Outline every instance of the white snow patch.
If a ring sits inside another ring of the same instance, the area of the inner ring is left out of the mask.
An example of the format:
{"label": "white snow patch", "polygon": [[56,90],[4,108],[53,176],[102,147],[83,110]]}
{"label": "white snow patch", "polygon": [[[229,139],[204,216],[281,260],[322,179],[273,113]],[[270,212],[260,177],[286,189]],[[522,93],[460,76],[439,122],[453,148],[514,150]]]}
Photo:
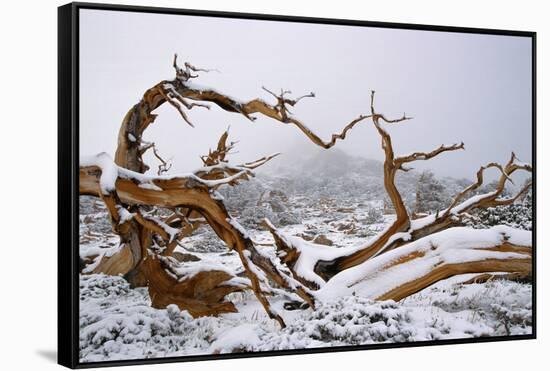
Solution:
{"label": "white snow patch", "polygon": [[145,183],[139,183],[138,186],[139,188],[153,190],[158,191],[162,191],[162,188],[161,188],[157,186],[153,183],[152,182],[149,182]]}

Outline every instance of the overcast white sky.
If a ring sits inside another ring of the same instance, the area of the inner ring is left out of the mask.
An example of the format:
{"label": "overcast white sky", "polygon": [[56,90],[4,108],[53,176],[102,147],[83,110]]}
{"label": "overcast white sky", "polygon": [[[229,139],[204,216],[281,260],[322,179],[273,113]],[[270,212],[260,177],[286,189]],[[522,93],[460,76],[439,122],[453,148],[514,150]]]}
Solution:
{"label": "overcast white sky", "polygon": [[[260,97],[269,101],[271,97],[261,90],[262,85],[275,90],[286,88],[299,95],[313,91],[318,97],[301,101],[292,111],[314,131],[326,139],[360,114],[369,114],[369,91],[376,90],[376,109],[388,116],[412,115],[414,120],[389,128],[397,154],[431,150],[443,143],[465,142],[466,151],[445,154],[427,163],[416,163],[415,169],[432,168],[437,174],[472,178],[481,164],[492,161],[505,162],[513,149],[522,161],[531,161],[531,42],[529,38],[294,23],[89,10],[80,10],[80,152],[84,155],[105,151],[114,155],[119,126],[127,110],[140,99],[144,91],[161,80],[173,78],[172,57],[176,51],[181,61],[187,60],[196,66],[219,69],[220,73],[203,74],[194,82],[209,86],[243,100]],[[235,160],[252,160],[273,152],[284,152],[277,161],[293,161],[286,153],[299,153],[298,149],[308,151],[315,146],[297,128],[261,117],[254,124],[237,114],[227,113],[216,107],[209,111],[195,108],[188,114],[196,127],[190,128],[170,105],[158,109],[159,116],[143,138],[156,142],[161,153],[174,159],[174,171],[184,172],[200,165],[199,155],[207,153],[227,126],[231,125],[230,138],[240,141]],[[357,127],[336,147],[351,154],[378,159],[383,158],[379,137],[370,123]]]}

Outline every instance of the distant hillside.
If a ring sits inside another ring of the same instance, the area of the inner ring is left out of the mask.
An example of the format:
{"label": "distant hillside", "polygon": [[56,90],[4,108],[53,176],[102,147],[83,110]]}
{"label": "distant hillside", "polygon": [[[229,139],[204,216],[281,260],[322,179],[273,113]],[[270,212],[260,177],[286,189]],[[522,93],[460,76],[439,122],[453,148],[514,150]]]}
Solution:
{"label": "distant hillside", "polygon": [[[352,156],[339,149],[333,148],[329,150],[316,149],[306,153],[284,153],[280,160],[270,167],[270,170],[262,174],[259,178],[276,186],[276,179],[284,183],[284,188],[287,192],[298,193],[308,193],[312,196],[319,196],[333,198],[350,198],[356,201],[375,200],[382,200],[385,196],[385,191],[383,187],[383,163],[377,160],[364,158],[357,156]],[[419,176],[417,172],[412,172],[398,174],[397,183],[406,202],[414,202],[415,187]]]}

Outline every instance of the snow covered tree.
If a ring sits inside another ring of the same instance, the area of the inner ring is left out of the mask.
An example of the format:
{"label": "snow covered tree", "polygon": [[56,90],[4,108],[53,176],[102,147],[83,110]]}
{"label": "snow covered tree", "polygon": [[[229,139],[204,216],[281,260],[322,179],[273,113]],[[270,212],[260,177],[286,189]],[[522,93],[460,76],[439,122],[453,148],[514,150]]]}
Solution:
{"label": "snow covered tree", "polygon": [[416,194],[416,200],[414,213],[419,214],[432,213],[444,208],[448,202],[448,198],[445,192],[445,188],[442,183],[438,181],[433,172],[426,170],[421,173],[417,183]]}
{"label": "snow covered tree", "polygon": [[[283,90],[278,94],[263,88],[276,101],[272,104],[260,99],[242,102],[208,87],[200,87],[192,82],[200,72],[209,72],[187,63],[180,67],[175,56],[173,64],[176,74],[175,79],[162,81],[146,91],[140,101],[130,109],[122,121],[114,161],[105,153],[80,160],[80,194],[98,197],[103,201],[110,216],[113,231],[120,237],[120,244],[97,258],[87,271],[124,276],[133,286],[147,286],[153,307],[162,308],[174,303],[194,316],[214,315],[237,310],[227,295],[236,291],[251,290],[270,317],[285,326],[284,319],[270,306],[269,297],[275,295],[302,299],[304,306],[314,307],[320,302],[341,295],[354,294],[377,300],[400,300],[444,278],[463,273],[507,272],[522,275],[531,274],[531,233],[503,226],[482,230],[461,227],[464,217],[474,210],[509,205],[530,188],[530,182],[514,197],[502,197],[505,186],[515,171],[531,171],[531,165],[519,162],[513,152],[507,164],[489,163],[478,170],[476,180],[461,191],[441,211],[413,221],[395,184],[396,173],[409,170],[408,163],[430,159],[446,152],[464,150],[464,144],[443,145],[429,152],[417,152],[397,157],[385,125],[399,125],[411,119],[405,115],[392,120],[375,110],[373,90],[370,95],[370,113],[357,116],[328,141],[322,139],[291,113],[289,109],[305,98],[315,97],[311,93],[292,99],[289,91]],[[380,137],[384,158],[383,171],[384,187],[395,214],[394,222],[378,235],[359,246],[340,248],[319,245],[286,234],[266,219],[264,223],[273,236],[277,260],[260,250],[242,226],[228,212],[218,190],[221,186],[231,186],[253,177],[253,170],[274,158],[277,153],[249,163],[232,164],[226,159],[236,143],[228,142],[228,131],[224,132],[214,150],[202,157],[204,167],[187,174],[165,174],[170,168],[163,159],[155,176],[144,174],[149,167],[143,160],[144,152],[155,149],[155,144],[143,141],[143,133],[156,118],[155,110],[165,103],[173,106],[187,123],[193,126],[186,112],[196,107],[209,109],[208,103],[213,103],[226,111],[240,114],[251,121],[262,115],[284,124],[295,126],[314,144],[326,149],[331,148],[359,123],[371,125]],[[208,225],[230,250],[238,253],[243,272],[233,272],[198,261],[180,262],[172,256],[176,246],[185,247],[185,238],[203,225]],[[483,174],[488,169],[496,169],[501,173],[494,190],[480,195],[471,195],[483,185]]]}

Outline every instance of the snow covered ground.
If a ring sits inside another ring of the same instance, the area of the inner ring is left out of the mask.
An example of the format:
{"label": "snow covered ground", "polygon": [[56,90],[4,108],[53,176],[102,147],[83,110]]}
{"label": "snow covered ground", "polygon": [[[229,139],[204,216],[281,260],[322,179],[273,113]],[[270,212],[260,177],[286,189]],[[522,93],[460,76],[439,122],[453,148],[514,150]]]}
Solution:
{"label": "snow covered ground", "polygon": [[248,293],[231,294],[239,312],[213,317],[194,318],[174,305],[162,310],[151,308],[147,288],[131,289],[123,278],[101,275],[82,275],[80,282],[80,361],[85,362],[220,353],[296,349],[394,342],[404,342],[521,334],[531,334],[531,285],[505,281],[494,281],[486,283],[462,285],[455,278],[440,282],[400,302],[374,302],[355,296],[344,297],[325,303],[314,310],[284,311],[281,302],[275,302],[275,306],[282,313],[288,326],[282,331],[275,322],[269,319],[253,295]]}

